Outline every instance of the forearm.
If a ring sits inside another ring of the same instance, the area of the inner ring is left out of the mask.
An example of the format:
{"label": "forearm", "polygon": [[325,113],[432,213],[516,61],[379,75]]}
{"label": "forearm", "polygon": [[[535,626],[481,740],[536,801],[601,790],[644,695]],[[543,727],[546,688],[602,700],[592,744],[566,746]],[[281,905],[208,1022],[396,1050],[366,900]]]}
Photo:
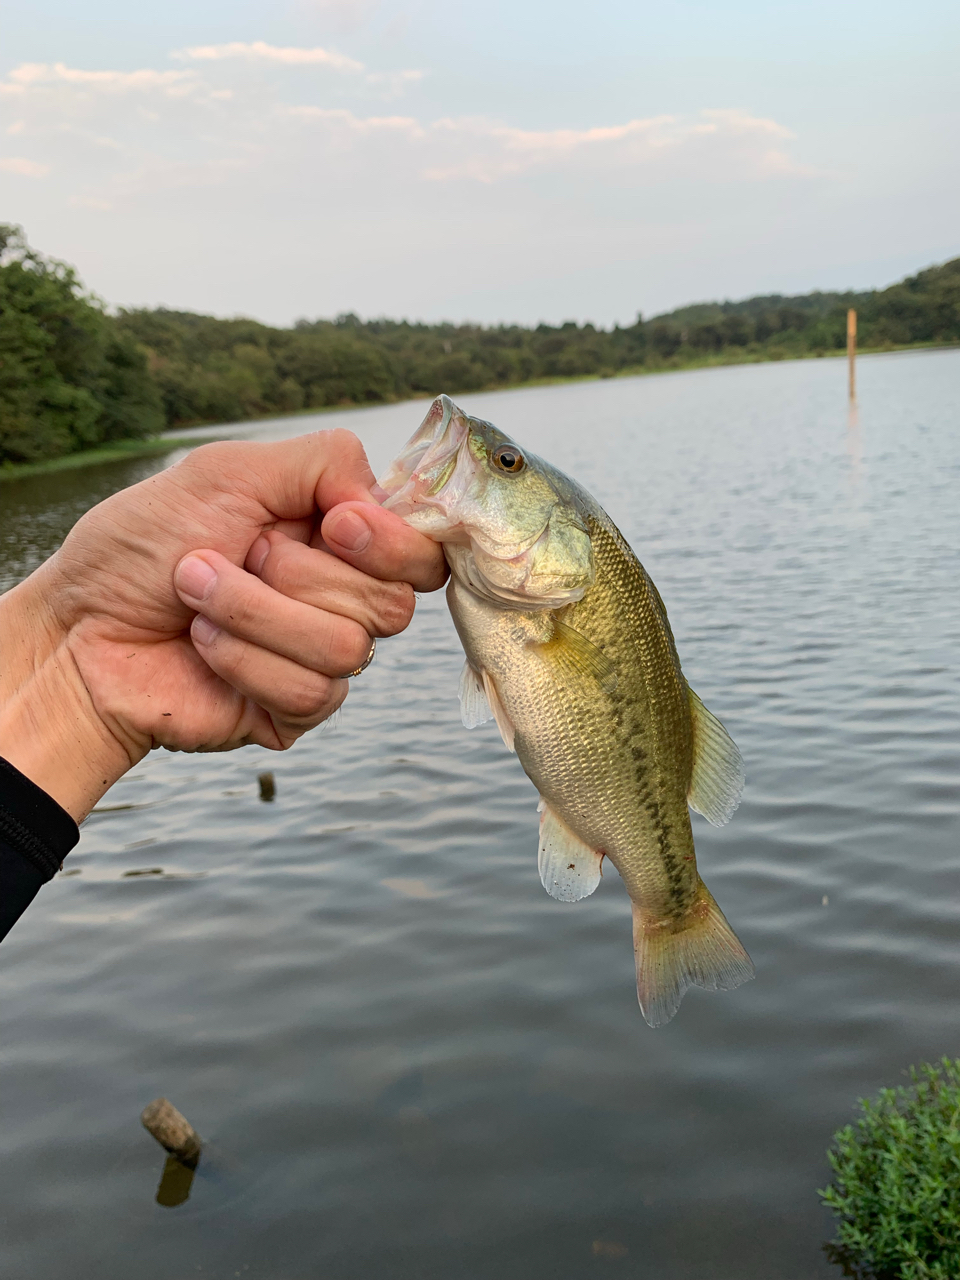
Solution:
{"label": "forearm", "polygon": [[56,801],[79,823],[103,794],[132,764],[129,754],[99,718],[73,658],[68,636],[60,631],[44,599],[44,573],[43,569],[0,599],[0,755]]}
{"label": "forearm", "polygon": [[52,798],[4,760],[0,758],[0,938],[4,937],[33,899],[41,887],[55,875],[66,855],[77,843],[79,833],[75,822]]}

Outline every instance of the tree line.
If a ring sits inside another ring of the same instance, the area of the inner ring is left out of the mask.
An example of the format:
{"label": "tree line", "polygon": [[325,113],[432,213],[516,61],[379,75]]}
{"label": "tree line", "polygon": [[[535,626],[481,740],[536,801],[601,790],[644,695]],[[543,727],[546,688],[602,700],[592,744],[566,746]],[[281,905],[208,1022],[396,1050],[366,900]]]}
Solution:
{"label": "tree line", "polygon": [[426,324],[382,319],[363,321],[351,313],[278,329],[244,318],[226,319],[160,308],[123,310],[114,315],[84,289],[73,269],[31,250],[19,228],[0,226],[0,462],[35,461],[125,438],[147,437],[164,429],[204,422],[223,422],[328,406],[386,402],[445,390],[453,394],[538,380],[686,367],[700,363],[778,359],[826,354],[846,346],[846,308],[857,307],[861,346],[875,348],[960,341],[960,258],[921,272],[881,291],[755,297],[741,302],[699,304],[608,330],[570,321],[556,326]]}

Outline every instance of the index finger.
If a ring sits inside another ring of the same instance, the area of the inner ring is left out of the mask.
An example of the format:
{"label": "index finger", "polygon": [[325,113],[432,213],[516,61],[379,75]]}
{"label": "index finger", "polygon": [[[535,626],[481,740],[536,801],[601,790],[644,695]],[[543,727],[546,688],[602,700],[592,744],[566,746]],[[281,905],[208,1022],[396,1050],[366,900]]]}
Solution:
{"label": "index finger", "polygon": [[449,573],[440,545],[412,528],[396,515],[373,503],[346,500],[331,508],[325,515],[320,530],[324,544],[341,559],[370,576],[385,581],[404,581],[419,591],[433,591],[442,586]]}

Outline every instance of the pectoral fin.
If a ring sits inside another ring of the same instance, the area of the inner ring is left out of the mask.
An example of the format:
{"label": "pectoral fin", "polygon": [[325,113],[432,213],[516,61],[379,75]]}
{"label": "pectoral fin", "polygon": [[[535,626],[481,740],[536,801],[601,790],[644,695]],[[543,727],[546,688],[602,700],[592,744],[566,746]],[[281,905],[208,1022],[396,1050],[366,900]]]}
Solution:
{"label": "pectoral fin", "polygon": [[721,826],[728,821],[740,803],[744,782],[743,764],[740,752],[721,723],[704,705],[692,689],[688,689],[693,725],[694,757],[693,770],[687,797],[690,807],[714,825]]}
{"label": "pectoral fin", "polygon": [[569,674],[590,676],[606,691],[612,691],[617,686],[617,675],[613,664],[599,647],[575,629],[554,618],[554,632],[549,641],[533,646],[546,661],[555,665],[559,671]]}
{"label": "pectoral fin", "polygon": [[494,681],[484,669],[482,673],[483,688],[490,709],[499,729],[505,745],[510,752],[515,752],[514,741],[515,733],[514,728],[501,702]]}
{"label": "pectoral fin", "polygon": [[600,882],[603,855],[597,852],[580,840],[541,798],[539,808],[541,816],[538,867],[542,883],[549,894],[559,901],[572,902],[580,900],[592,894]]}
{"label": "pectoral fin", "polygon": [[494,715],[485,694],[481,677],[466,660],[461,673],[458,693],[461,710],[461,717],[464,727],[471,729],[489,721]]}

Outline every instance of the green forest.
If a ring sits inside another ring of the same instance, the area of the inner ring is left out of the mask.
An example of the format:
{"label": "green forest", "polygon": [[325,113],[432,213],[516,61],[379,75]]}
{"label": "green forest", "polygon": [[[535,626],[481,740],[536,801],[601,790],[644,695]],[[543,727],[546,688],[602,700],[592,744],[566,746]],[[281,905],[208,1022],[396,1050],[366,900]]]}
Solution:
{"label": "green forest", "polygon": [[537,381],[824,355],[846,347],[846,309],[858,309],[860,347],[872,350],[960,342],[960,258],[925,270],[881,291],[755,297],[744,301],[698,304],[608,330],[570,322],[555,326],[432,324],[381,319],[363,321],[351,313],[277,329],[245,318],[226,319],[165,309],[124,309],[114,314],[84,288],[74,269],[32,250],[18,227],[0,225],[0,464],[32,463],[126,439],[145,438],[171,428],[335,406],[393,401],[445,391],[452,394]]}

